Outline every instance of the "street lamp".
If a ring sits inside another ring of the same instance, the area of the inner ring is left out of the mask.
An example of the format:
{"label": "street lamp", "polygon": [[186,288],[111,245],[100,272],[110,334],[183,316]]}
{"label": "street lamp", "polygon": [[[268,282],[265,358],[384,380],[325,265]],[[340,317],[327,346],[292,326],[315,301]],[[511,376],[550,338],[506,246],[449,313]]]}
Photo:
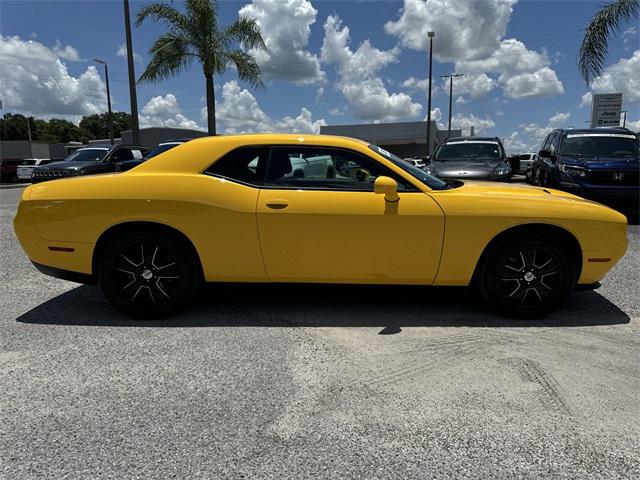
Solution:
{"label": "street lamp", "polygon": [[447,137],[448,139],[451,135],[451,130],[452,112],[452,108],[453,78],[456,77],[460,77],[464,75],[465,74],[457,74],[453,73],[453,74],[441,76],[441,78],[449,78],[450,82],[449,105],[448,132]]}
{"label": "street lamp", "polygon": [[114,138],[113,123],[111,102],[109,82],[107,62],[103,60],[99,59],[94,59],[93,61],[100,64],[104,65],[106,84],[106,88],[108,107],[108,122],[110,137],[110,144],[114,146]]}
{"label": "street lamp", "polygon": [[431,31],[428,32],[429,42],[429,68],[428,91],[428,103],[427,107],[428,112],[427,117],[427,133],[426,137],[427,149],[427,154],[430,159],[431,155],[431,126],[432,86],[432,65],[433,43],[433,37],[435,36],[435,32]]}

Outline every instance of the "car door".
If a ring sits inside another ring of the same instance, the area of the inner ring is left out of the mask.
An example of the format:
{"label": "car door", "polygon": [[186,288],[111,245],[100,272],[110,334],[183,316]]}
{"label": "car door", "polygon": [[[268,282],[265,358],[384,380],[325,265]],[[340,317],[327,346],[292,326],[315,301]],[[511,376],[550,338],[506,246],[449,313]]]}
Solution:
{"label": "car door", "polygon": [[[318,147],[288,146],[273,148],[270,153],[264,186],[259,195],[257,206],[257,217],[263,257],[268,277],[271,281],[431,284],[437,272],[443,239],[444,217],[440,208],[433,199],[396,175],[371,157],[347,150]],[[373,191],[373,181],[380,175],[390,176],[398,181],[400,201],[390,202]],[[308,168],[302,177],[299,171],[294,175],[294,165],[301,163],[299,158],[322,161],[326,167],[318,170]]]}

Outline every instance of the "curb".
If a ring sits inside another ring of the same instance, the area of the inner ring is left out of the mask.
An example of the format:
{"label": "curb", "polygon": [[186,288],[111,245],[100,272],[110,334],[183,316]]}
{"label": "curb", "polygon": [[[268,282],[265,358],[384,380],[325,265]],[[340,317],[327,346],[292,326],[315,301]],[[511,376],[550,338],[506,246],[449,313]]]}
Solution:
{"label": "curb", "polygon": [[32,184],[30,183],[23,183],[19,184],[0,184],[0,190],[9,189],[24,188]]}

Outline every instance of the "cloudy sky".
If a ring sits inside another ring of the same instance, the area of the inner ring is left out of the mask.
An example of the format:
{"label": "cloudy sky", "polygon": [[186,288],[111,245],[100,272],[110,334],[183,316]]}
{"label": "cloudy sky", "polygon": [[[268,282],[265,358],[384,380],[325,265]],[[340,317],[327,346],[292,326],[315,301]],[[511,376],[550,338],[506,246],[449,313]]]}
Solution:
{"label": "cloudy sky", "polygon": [[[221,23],[228,23],[243,15],[258,20],[269,51],[256,53],[265,81],[265,88],[256,90],[236,80],[232,70],[216,79],[218,128],[226,133],[256,131],[318,132],[321,125],[333,124],[423,120],[426,115],[427,31],[435,30],[433,118],[446,123],[449,89],[439,76],[456,71],[466,75],[454,82],[454,128],[475,126],[476,132],[501,136],[511,151],[531,150],[550,128],[566,126],[582,127],[589,116],[590,92],[623,92],[625,108],[629,111],[628,125],[640,131],[640,26],[630,23],[611,43],[607,70],[590,88],[580,78],[575,61],[583,28],[602,3],[591,1],[439,0],[368,1],[253,0],[252,2],[220,1]],[[114,109],[128,111],[128,90],[121,0],[19,1],[3,0],[0,9],[0,92],[5,112],[24,113],[44,118],[61,117],[77,121],[83,115],[106,111],[102,68],[90,60],[98,57],[108,61]],[[203,128],[204,80],[197,64],[192,69],[169,81],[138,86],[141,126],[158,125]],[[133,32],[137,75],[144,70],[152,42],[163,30],[163,25],[147,22]],[[131,1],[132,15],[148,2]]]}

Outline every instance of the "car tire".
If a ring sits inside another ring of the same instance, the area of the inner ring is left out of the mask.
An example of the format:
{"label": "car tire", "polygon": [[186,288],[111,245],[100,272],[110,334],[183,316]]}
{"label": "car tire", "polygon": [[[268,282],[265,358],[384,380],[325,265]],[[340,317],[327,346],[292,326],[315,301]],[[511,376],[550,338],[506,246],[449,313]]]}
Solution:
{"label": "car tire", "polygon": [[99,285],[109,302],[118,309],[129,316],[141,319],[158,319],[172,315],[180,311],[193,300],[203,281],[198,259],[190,244],[175,233],[160,231],[137,230],[128,232],[120,238],[116,238],[106,245],[99,259],[98,274]]}
{"label": "car tire", "polygon": [[479,274],[478,285],[483,298],[489,307],[504,316],[516,318],[535,318],[544,317],[558,308],[574,292],[577,281],[577,266],[575,260],[575,254],[570,247],[553,235],[543,232],[538,233],[525,233],[508,236],[495,243],[484,257]]}

